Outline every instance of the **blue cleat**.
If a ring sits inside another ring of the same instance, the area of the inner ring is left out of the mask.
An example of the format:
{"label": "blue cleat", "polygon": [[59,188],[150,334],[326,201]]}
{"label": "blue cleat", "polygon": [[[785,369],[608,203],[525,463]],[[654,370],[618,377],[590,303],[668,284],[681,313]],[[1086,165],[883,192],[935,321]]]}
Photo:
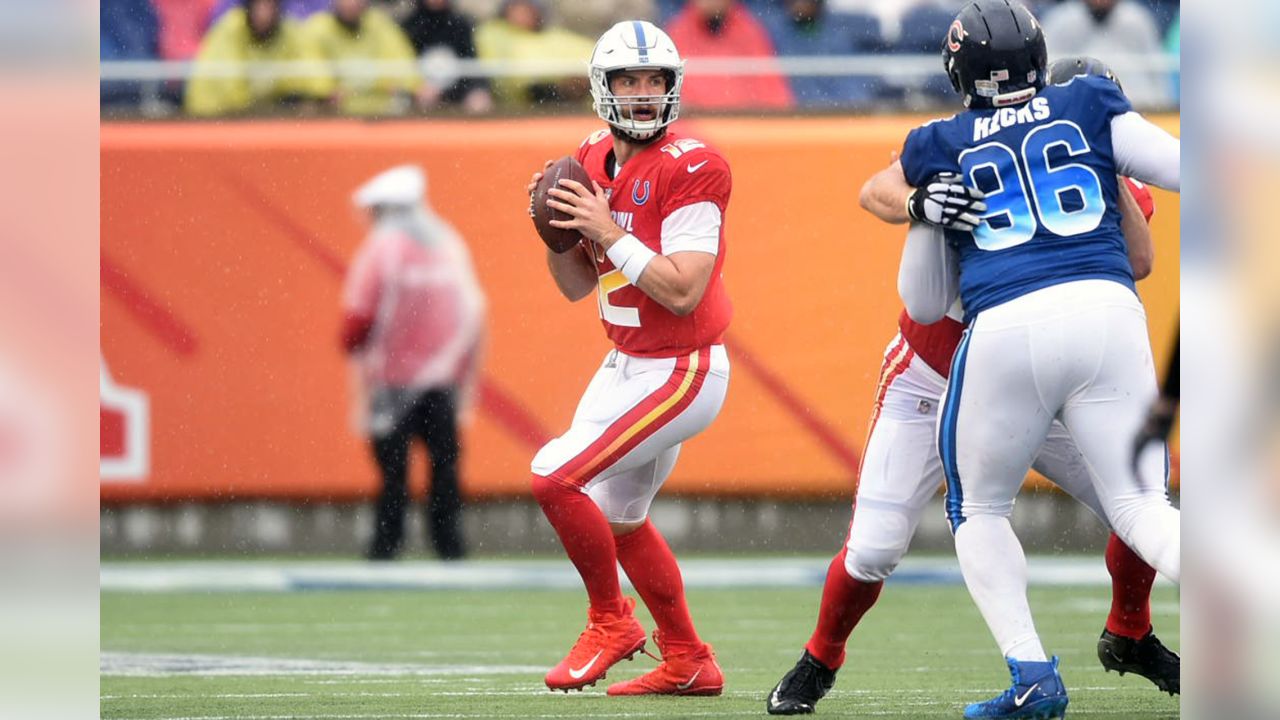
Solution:
{"label": "blue cleat", "polygon": [[999,696],[986,701],[969,705],[964,712],[964,718],[985,718],[1051,720],[1065,717],[1068,699],[1064,685],[1057,669],[1059,660],[1055,655],[1050,662],[1019,661],[1007,659],[1012,678],[1012,687]]}

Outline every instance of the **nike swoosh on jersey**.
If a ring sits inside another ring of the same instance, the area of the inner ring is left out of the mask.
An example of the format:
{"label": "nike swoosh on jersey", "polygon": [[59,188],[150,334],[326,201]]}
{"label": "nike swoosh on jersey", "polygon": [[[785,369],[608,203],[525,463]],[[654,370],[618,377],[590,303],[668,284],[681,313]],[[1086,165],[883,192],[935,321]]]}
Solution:
{"label": "nike swoosh on jersey", "polygon": [[591,668],[602,655],[604,651],[602,648],[586,665],[578,669],[570,668],[569,671],[570,676],[574,679],[581,679]]}
{"label": "nike swoosh on jersey", "polygon": [[687,168],[688,173],[693,173],[695,172],[709,162],[709,160],[705,160],[699,163],[688,165]]}
{"label": "nike swoosh on jersey", "polygon": [[689,689],[696,680],[700,674],[702,668],[699,668],[687,682],[683,683],[678,683],[675,687],[679,690],[685,690]]}
{"label": "nike swoosh on jersey", "polygon": [[1021,695],[1014,698],[1015,707],[1021,707],[1032,692],[1038,687],[1039,683],[1036,683],[1029,688]]}

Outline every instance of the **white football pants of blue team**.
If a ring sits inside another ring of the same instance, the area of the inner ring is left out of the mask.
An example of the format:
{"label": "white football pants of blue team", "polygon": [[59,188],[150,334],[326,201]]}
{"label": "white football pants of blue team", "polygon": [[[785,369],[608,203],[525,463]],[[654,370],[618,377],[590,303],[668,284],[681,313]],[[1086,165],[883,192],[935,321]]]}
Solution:
{"label": "white football pants of blue team", "polygon": [[1132,291],[1110,280],[1083,280],[1047,287],[984,311],[971,322],[956,352],[938,426],[938,447],[946,478],[948,515],[956,540],[957,555],[969,590],[1006,656],[1022,660],[1044,659],[1026,603],[1026,560],[1007,520],[1023,478],[1055,419],[1060,420],[1075,442],[1112,529],[1134,551],[1167,578],[1178,582],[1180,571],[1179,512],[1168,503],[1163,456],[1147,453],[1136,474],[1132,467],[1133,440],[1158,392],[1144,309]]}
{"label": "white football pants of blue team", "polygon": [[[862,460],[855,503],[846,546],[846,570],[850,576],[864,582],[882,582],[892,574],[908,550],[912,538],[929,502],[943,485],[945,474],[935,446],[938,410],[948,382],[928,365],[899,333],[886,349],[872,420]],[[1109,526],[1089,473],[1071,436],[1060,422],[1054,421],[1032,467],[1089,509]]]}

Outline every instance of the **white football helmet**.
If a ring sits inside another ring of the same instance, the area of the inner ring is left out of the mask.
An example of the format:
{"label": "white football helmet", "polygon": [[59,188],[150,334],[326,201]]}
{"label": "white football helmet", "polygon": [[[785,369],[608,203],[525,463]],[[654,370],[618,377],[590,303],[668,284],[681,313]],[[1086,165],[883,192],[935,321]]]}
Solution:
{"label": "white football helmet", "polygon": [[[624,21],[616,24],[602,35],[594,48],[590,62],[590,82],[594,108],[600,118],[628,138],[641,142],[652,139],[679,116],[680,94],[684,73],[684,64],[673,41],[664,31],[648,21]],[[609,88],[609,73],[627,69],[658,69],[668,71],[668,89],[665,95],[617,97]],[[637,121],[622,109],[634,105],[659,105],[655,120]]]}

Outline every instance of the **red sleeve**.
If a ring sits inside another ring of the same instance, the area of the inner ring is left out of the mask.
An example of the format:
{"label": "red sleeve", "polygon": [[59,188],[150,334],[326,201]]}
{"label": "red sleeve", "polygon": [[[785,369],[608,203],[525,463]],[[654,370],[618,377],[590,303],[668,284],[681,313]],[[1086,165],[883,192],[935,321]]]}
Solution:
{"label": "red sleeve", "polygon": [[1154,198],[1150,190],[1145,184],[1127,177],[1124,178],[1128,188],[1142,211],[1145,219],[1149,223],[1155,211]]}
{"label": "red sleeve", "polygon": [[732,180],[728,163],[720,154],[712,150],[698,149],[668,161],[668,178],[666,191],[662,197],[661,212],[664,217],[684,206],[707,201],[715,203],[722,213],[726,210],[731,192]]}
{"label": "red sleeve", "polygon": [[575,154],[575,159],[585,167],[587,158],[594,147],[602,141],[611,136],[609,129],[601,129],[591,134],[581,142]]}

